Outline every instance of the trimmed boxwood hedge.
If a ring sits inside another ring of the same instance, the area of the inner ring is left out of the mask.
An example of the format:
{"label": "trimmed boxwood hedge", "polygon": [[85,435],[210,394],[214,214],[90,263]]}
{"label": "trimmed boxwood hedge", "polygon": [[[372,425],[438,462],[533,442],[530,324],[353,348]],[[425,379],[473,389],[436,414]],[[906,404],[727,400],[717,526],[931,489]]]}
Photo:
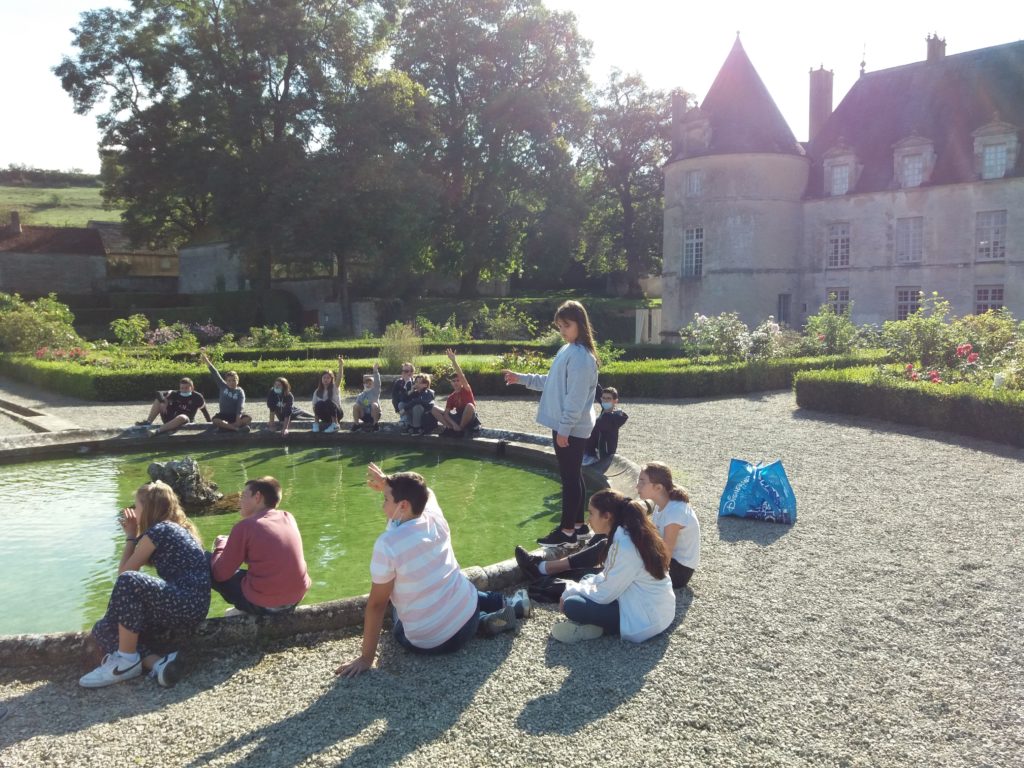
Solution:
{"label": "trimmed boxwood hedge", "polygon": [[[790,387],[796,372],[809,369],[846,367],[882,361],[885,353],[876,351],[853,355],[764,361],[751,363],[697,364],[688,359],[621,361],[602,367],[600,377],[601,385],[617,387],[624,398],[674,398],[722,396]],[[147,399],[158,389],[173,387],[181,376],[190,376],[204,395],[216,393],[216,387],[206,368],[193,360],[179,361],[156,358],[141,361],[136,369],[113,369],[67,362],[41,361],[26,355],[9,355],[0,360],[0,370],[13,377],[49,389],[90,400],[109,401]],[[288,378],[298,396],[303,397],[311,393],[321,372],[337,365],[334,358],[268,359],[252,361],[225,361],[220,370],[237,369],[243,387],[251,399],[261,398],[279,375]],[[478,395],[521,394],[522,388],[507,388],[501,372],[493,368],[494,356],[474,355],[459,359]],[[361,376],[372,367],[373,357],[354,357],[346,360],[345,383],[349,389],[361,388]],[[447,362],[442,354],[420,358],[420,367],[430,373],[437,364]],[[434,387],[441,392],[447,391],[446,381]]]}
{"label": "trimmed boxwood hedge", "polygon": [[797,403],[801,408],[871,417],[966,435],[1024,447],[1024,393],[963,384],[938,384],[895,381],[884,385],[873,382],[874,367],[858,367],[841,370],[799,372],[793,379]]}

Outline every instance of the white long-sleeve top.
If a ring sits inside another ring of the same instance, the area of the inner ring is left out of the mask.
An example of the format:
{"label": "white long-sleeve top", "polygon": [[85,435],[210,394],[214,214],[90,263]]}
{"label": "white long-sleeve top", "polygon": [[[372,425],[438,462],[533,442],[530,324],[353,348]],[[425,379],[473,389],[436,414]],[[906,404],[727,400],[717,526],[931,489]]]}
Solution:
{"label": "white long-sleeve top", "polygon": [[597,362],[586,347],[574,343],[564,345],[556,355],[548,374],[519,374],[520,382],[530,389],[542,391],[536,419],[538,423],[564,436],[589,438],[595,424],[593,409],[594,395],[598,381]]}
{"label": "white long-sleeve top", "polygon": [[563,596],[580,595],[598,604],[606,604],[619,600],[620,634],[624,639],[634,642],[641,642],[662,632],[671,624],[675,615],[675,595],[668,573],[660,580],[654,578],[646,569],[639,552],[624,528],[620,527],[615,530],[601,573],[584,576],[579,582],[568,582]]}

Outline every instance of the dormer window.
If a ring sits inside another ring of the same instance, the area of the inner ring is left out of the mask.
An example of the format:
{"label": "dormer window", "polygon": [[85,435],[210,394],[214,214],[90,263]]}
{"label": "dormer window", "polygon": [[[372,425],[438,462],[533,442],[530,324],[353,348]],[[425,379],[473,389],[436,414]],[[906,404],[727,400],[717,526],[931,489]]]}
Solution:
{"label": "dormer window", "polygon": [[1003,179],[1015,166],[1019,149],[1018,132],[1016,126],[999,120],[997,114],[993,121],[973,132],[974,146],[975,171],[982,180]]}
{"label": "dormer window", "polygon": [[840,196],[848,194],[855,190],[857,181],[861,168],[852,148],[842,143],[825,153],[823,160],[824,179],[823,177],[825,194],[831,196]]}
{"label": "dormer window", "polygon": [[850,168],[848,164],[832,165],[831,172],[829,194],[833,196],[845,195],[849,190],[849,186]]}
{"label": "dormer window", "polygon": [[932,142],[928,138],[915,133],[899,142],[893,146],[893,156],[894,186],[898,188],[917,188],[929,180],[934,167],[936,158]]}

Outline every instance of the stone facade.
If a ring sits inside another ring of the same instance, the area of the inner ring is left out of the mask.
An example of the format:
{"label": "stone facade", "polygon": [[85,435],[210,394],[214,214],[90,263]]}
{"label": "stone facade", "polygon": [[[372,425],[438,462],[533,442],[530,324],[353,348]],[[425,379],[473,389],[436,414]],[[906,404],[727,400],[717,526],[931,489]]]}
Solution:
{"label": "stone facade", "polygon": [[834,113],[831,109],[831,72],[811,71],[813,134],[807,144],[797,144],[738,41],[700,108],[686,111],[675,105],[673,155],[665,167],[663,338],[670,342],[695,314],[737,311],[749,326],[771,315],[797,328],[831,298],[839,307],[849,306],[855,323],[877,323],[900,318],[915,307],[919,292],[942,294],[960,316],[1003,304],[1018,317],[1024,316],[1024,173],[1019,147],[1024,121],[1024,42],[947,56],[929,39],[929,61],[863,75]]}

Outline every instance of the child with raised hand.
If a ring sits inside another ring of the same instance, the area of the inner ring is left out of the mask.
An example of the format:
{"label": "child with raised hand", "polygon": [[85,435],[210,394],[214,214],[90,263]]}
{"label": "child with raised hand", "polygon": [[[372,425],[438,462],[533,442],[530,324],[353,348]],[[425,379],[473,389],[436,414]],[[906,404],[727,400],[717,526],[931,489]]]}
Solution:
{"label": "child with raised hand", "polygon": [[[216,537],[210,559],[212,586],[227,602],[242,612],[257,615],[273,614],[290,610],[304,597],[311,583],[304,558],[301,535],[294,517],[289,513],[277,508],[282,496],[281,484],[275,478],[267,476],[245,482],[239,501],[242,520],[234,525],[229,535]],[[248,569],[241,568],[242,563],[248,563]]]}
{"label": "child with raised hand", "polygon": [[[149,635],[156,631],[193,628],[207,616],[210,600],[210,572],[197,530],[187,518],[170,486],[158,481],[140,486],[135,495],[135,505],[122,510],[120,522],[126,537],[116,581],[104,616],[93,627],[91,635],[105,655],[101,665],[80,679],[80,685],[89,688],[102,687],[134,678],[148,670],[162,687],[172,687],[182,673],[177,651],[161,656],[151,651],[147,642]],[[158,576],[141,573],[144,565],[154,565]]]}
{"label": "child with raised hand", "polygon": [[617,449],[619,431],[628,418],[627,414],[619,408],[619,392],[613,387],[604,387],[601,392],[600,402],[601,412],[598,416],[593,430],[586,444],[582,465],[589,466],[616,453]]}
{"label": "child with raised hand", "polygon": [[351,431],[355,432],[362,428],[367,431],[378,431],[381,415],[381,409],[379,400],[381,391],[381,378],[379,372],[379,363],[374,361],[372,373],[363,375],[363,391],[357,395],[353,408],[353,424]]}
{"label": "child with raised hand", "polygon": [[323,370],[317,387],[312,396],[312,407],[315,420],[312,426],[312,432],[320,432],[322,427],[325,433],[336,432],[343,414],[340,398],[340,389],[343,385],[344,360],[342,355],[338,355],[338,361],[337,376],[332,370]]}
{"label": "child with raised hand", "polygon": [[598,382],[598,363],[593,330],[584,306],[577,301],[566,301],[556,310],[554,322],[565,343],[554,358],[548,374],[525,374],[504,370],[506,384],[524,384],[527,388],[542,391],[537,417],[537,422],[551,429],[562,485],[562,510],[560,523],[548,535],[537,540],[543,546],[556,546],[577,543],[579,537],[591,533],[583,521],[586,496],[586,488],[582,473],[582,462],[586,443],[594,428],[593,401]]}
{"label": "child with raised hand", "polygon": [[412,434],[419,435],[432,432],[438,422],[433,414],[435,393],[431,386],[431,378],[429,374],[421,373],[414,376],[412,389],[405,399],[405,409],[408,415]]}
{"label": "child with raised hand", "polygon": [[338,667],[334,674],[352,678],[373,667],[386,609],[390,601],[394,608],[393,635],[398,643],[414,653],[432,655],[451,653],[461,648],[478,632],[491,635],[515,629],[518,619],[530,614],[530,601],[523,590],[507,601],[500,592],[479,592],[460,569],[452,548],[449,527],[435,496],[420,475],[410,472],[386,475],[373,463],[368,466],[367,485],[383,494],[382,510],[389,523],[374,545],[370,568],[372,583],[366,606],[361,654]]}
{"label": "child with raised hand", "polygon": [[607,535],[609,544],[604,567],[600,573],[586,575],[578,582],[567,582],[559,606],[569,620],[552,627],[552,636],[561,642],[572,643],[596,638],[604,634],[619,634],[626,640],[639,643],[662,632],[674,621],[675,597],[668,571],[670,558],[665,543],[648,517],[644,502],[628,498],[613,490],[605,489],[594,494],[590,499],[589,518],[592,530]]}
{"label": "child with raised hand", "polygon": [[212,419],[213,426],[220,430],[240,432],[250,432],[251,417],[244,413],[245,397],[245,392],[239,385],[239,377],[236,371],[229,371],[222,377],[218,370],[211,361],[205,349],[199,351],[202,361],[206,364],[218,387],[219,393],[219,409]]}
{"label": "child with raised hand", "polygon": [[445,436],[463,437],[468,431],[480,429],[480,423],[477,413],[474,394],[457,360],[454,350],[450,348],[445,351],[454,368],[454,375],[449,379],[454,391],[447,399],[444,409],[434,406],[432,410],[433,416],[444,425],[445,431],[441,434]]}

